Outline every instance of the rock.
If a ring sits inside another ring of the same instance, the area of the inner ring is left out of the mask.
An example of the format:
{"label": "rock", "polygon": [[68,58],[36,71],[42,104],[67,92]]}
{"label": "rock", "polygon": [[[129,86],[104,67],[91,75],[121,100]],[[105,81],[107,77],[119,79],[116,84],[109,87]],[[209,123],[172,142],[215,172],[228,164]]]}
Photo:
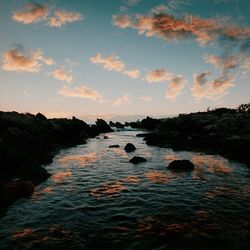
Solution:
{"label": "rock", "polygon": [[123,129],[124,127],[124,125],[119,122],[117,122],[114,124],[116,128]]}
{"label": "rock", "polygon": [[134,156],[133,158],[129,160],[130,163],[137,164],[145,162],[147,162],[147,159],[143,157],[138,156]]}
{"label": "rock", "polygon": [[109,137],[107,136],[102,137],[105,139],[109,139]]}
{"label": "rock", "polygon": [[119,148],[121,146],[117,145],[110,145],[109,148]]}
{"label": "rock", "polygon": [[136,147],[131,143],[127,143],[125,147],[124,148],[125,151],[127,152],[131,152],[136,150]]}
{"label": "rock", "polygon": [[191,161],[185,159],[183,160],[175,160],[171,162],[170,163],[168,166],[169,169],[174,170],[193,170],[195,166],[194,165]]}
{"label": "rock", "polygon": [[102,133],[113,132],[113,131],[109,125],[102,119],[96,119],[98,120],[94,123],[96,123],[96,127],[99,133]]}

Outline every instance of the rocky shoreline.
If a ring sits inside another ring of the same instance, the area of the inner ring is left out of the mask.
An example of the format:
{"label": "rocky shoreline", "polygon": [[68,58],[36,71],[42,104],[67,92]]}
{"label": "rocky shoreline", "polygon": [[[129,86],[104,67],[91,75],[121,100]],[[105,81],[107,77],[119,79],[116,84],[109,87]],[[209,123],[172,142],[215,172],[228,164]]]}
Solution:
{"label": "rocky shoreline", "polygon": [[235,109],[221,108],[212,110],[208,110],[205,112],[199,112],[187,114],[181,114],[177,117],[161,119],[155,119],[148,117],[141,121],[125,123],[126,126],[130,126],[133,128],[144,129],[148,131],[147,133],[137,135],[143,137],[148,145],[171,148],[175,150],[188,150],[201,151],[214,154],[219,154],[233,160],[250,165],[250,104],[243,104]]}
{"label": "rocky shoreline", "polygon": [[33,193],[35,186],[47,179],[50,175],[43,166],[52,162],[54,155],[58,153],[60,149],[86,143],[89,138],[93,138],[101,133],[114,131],[110,127],[104,120],[98,119],[94,125],[90,126],[83,121],[76,118],[68,119],[63,118],[59,119],[47,119],[43,114],[39,113],[35,115],[31,114],[23,114],[15,112],[0,112],[0,198],[0,217],[6,214],[8,207],[18,199],[29,196]]}

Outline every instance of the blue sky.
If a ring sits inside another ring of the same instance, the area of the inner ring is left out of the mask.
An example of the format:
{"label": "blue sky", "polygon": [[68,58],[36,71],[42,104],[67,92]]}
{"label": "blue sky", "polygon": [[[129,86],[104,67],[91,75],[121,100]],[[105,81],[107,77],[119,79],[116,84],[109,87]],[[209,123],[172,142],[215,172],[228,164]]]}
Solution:
{"label": "blue sky", "polygon": [[0,4],[0,34],[1,38],[0,49],[1,56],[0,83],[0,108],[5,111],[14,110],[21,112],[42,112],[49,116],[69,116],[74,115],[82,117],[92,115],[111,117],[113,115],[151,115],[162,116],[195,111],[204,110],[208,107],[219,107],[223,106],[234,107],[240,104],[249,102],[250,92],[249,78],[250,62],[249,54],[250,24],[249,16],[250,6],[249,1],[224,0],[196,1],[166,0],[139,1],[133,0],[94,0],[26,1],[2,0]]}

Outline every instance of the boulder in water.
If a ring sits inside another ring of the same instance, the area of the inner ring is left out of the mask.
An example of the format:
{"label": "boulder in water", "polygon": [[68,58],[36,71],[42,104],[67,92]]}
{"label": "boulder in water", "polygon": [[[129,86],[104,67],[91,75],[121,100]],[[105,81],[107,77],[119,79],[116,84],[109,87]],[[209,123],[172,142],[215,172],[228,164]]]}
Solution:
{"label": "boulder in water", "polygon": [[137,164],[145,162],[147,162],[147,159],[143,157],[137,156],[135,156],[129,160],[130,163]]}
{"label": "boulder in water", "polygon": [[117,145],[110,145],[109,148],[119,148],[121,146]]}
{"label": "boulder in water", "polygon": [[109,139],[109,137],[107,136],[102,137],[105,139]]}
{"label": "boulder in water", "polygon": [[191,161],[185,159],[183,160],[175,160],[169,163],[168,168],[172,170],[193,170],[195,166],[194,165]]}
{"label": "boulder in water", "polygon": [[125,151],[127,152],[131,152],[136,150],[136,147],[131,143],[127,143],[125,147],[124,148]]}

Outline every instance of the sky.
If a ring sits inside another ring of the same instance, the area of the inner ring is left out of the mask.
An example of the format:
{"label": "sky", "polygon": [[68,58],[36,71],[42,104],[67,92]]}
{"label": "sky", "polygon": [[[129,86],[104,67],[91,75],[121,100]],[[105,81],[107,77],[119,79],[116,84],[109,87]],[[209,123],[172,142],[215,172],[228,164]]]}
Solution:
{"label": "sky", "polygon": [[217,107],[235,107],[242,103],[248,103],[250,99],[250,4],[248,0],[105,0],[54,0],[48,1],[0,0],[0,7],[0,110],[36,113],[40,112],[49,117],[67,117],[74,116],[89,119],[100,117],[110,119],[119,116],[153,116],[160,117],[204,110]]}

